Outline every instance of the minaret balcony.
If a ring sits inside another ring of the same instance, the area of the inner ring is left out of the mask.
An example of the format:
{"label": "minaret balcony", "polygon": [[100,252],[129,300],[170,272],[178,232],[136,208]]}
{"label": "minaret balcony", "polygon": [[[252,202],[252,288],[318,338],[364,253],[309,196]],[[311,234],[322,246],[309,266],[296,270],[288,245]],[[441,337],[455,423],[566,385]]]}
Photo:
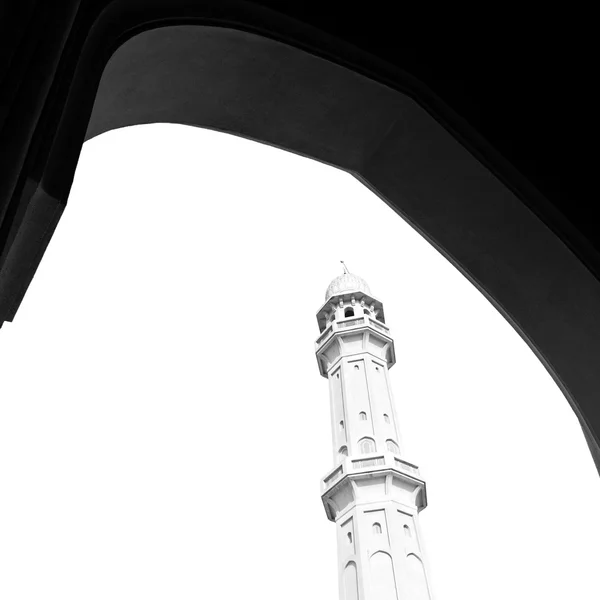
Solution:
{"label": "minaret balcony", "polygon": [[323,502],[329,519],[334,521],[341,514],[357,504],[391,499],[419,511],[427,506],[425,482],[421,479],[418,467],[389,452],[381,452],[352,457],[346,457],[321,480]]}
{"label": "minaret balcony", "polygon": [[370,352],[376,356],[387,361],[389,368],[395,363],[394,343],[387,326],[379,321],[368,316],[360,316],[334,321],[324,330],[316,341],[315,347],[320,369],[322,376],[327,377],[327,372],[331,367],[341,356],[358,352]]}
{"label": "minaret balcony", "polygon": [[321,346],[337,331],[345,331],[351,328],[357,328],[363,326],[369,326],[381,332],[389,337],[389,327],[379,321],[367,316],[360,316],[358,317],[352,317],[331,323],[323,332],[319,337],[316,342],[317,349]]}
{"label": "minaret balcony", "polygon": [[390,452],[378,452],[357,457],[346,457],[321,480],[322,493],[324,493],[348,473],[354,473],[372,469],[374,467],[393,468],[398,469],[412,476],[420,476],[419,467],[402,459]]}

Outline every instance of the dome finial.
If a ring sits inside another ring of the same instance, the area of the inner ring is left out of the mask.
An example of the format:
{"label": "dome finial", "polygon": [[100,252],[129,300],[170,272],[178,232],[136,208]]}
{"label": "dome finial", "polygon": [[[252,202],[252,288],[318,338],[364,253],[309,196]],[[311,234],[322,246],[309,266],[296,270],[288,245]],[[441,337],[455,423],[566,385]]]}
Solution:
{"label": "dome finial", "polygon": [[343,266],[344,272],[344,274],[349,274],[349,271],[344,261],[342,260],[340,261]]}

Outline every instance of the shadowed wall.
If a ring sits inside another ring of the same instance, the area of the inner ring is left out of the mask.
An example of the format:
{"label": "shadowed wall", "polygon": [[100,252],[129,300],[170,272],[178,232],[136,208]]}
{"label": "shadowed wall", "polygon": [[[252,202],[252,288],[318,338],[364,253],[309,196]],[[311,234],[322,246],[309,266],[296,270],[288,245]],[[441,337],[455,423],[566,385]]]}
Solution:
{"label": "shadowed wall", "polygon": [[[0,152],[4,160],[0,181],[0,322],[12,320],[65,207],[83,139],[111,129],[139,123],[174,122],[226,131],[296,152],[349,171],[366,184],[453,262],[495,305],[535,351],[559,385],[579,418],[597,464],[600,468],[600,374],[600,269],[593,224],[571,190],[574,178],[556,176],[557,169],[540,178],[540,155],[550,167],[552,154],[539,145],[534,160],[527,160],[528,152],[512,152],[512,162],[528,169],[526,179],[495,151],[494,147],[416,78],[397,66],[406,63],[455,103],[462,97],[464,113],[492,134],[496,122],[495,144],[506,151],[519,146],[511,119],[504,114],[509,106],[511,89],[488,115],[487,126],[479,116],[484,105],[459,92],[469,84],[453,76],[461,62],[439,56],[428,64],[415,59],[416,53],[388,42],[397,36],[396,25],[385,35],[385,9],[361,12],[337,37],[331,34],[332,23],[322,11],[302,18],[293,3],[271,9],[268,2],[164,0],[67,0],[56,5],[35,0],[4,3],[0,31],[7,50],[0,55]],[[471,97],[485,85],[481,69],[470,88]],[[555,88],[535,109],[541,111],[558,96]],[[500,66],[486,82],[502,76],[508,57],[504,54]],[[550,202],[530,184],[535,181],[554,199]],[[521,72],[519,92],[531,76],[527,69]],[[560,132],[565,120],[555,119],[553,134]],[[522,131],[531,129],[531,119],[519,121]],[[576,112],[564,110],[570,126]],[[521,53],[513,68],[528,57]],[[568,95],[559,96],[562,110]]]}
{"label": "shadowed wall", "polygon": [[[126,42],[112,57],[104,73],[89,124],[87,139],[114,128],[143,123],[172,122],[217,129],[266,143],[345,169],[359,178],[431,242],[486,295],[529,344],[566,395],[581,422],[584,409],[593,419],[599,419],[596,398],[600,383],[600,371],[596,369],[600,355],[600,284],[560,239],[504,185],[413,100],[407,96],[356,73],[289,46],[248,33],[228,29],[180,26],[150,30]],[[582,426],[598,465],[598,445],[584,420]]]}

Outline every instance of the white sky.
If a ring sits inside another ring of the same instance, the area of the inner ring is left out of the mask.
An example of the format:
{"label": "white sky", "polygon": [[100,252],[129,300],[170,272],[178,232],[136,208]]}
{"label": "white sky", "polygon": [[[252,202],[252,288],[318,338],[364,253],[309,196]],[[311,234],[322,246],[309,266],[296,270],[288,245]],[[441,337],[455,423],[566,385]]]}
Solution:
{"label": "white sky", "polygon": [[315,316],[330,280],[341,273],[340,259],[368,281],[374,294],[383,301],[398,355],[391,377],[407,460],[419,464],[428,486],[429,507],[420,514],[435,600],[597,599],[600,482],[577,421],[566,400],[531,350],[489,302],[443,257],[377,197],[346,172],[260,144],[211,131],[159,123],[115,131],[85,143],[67,209],[14,322],[0,329],[0,482],[0,596],[3,600],[190,599],[334,600],[338,598],[335,526],[325,518],[318,481],[332,467],[328,385],[318,372],[313,343],[319,333]]}

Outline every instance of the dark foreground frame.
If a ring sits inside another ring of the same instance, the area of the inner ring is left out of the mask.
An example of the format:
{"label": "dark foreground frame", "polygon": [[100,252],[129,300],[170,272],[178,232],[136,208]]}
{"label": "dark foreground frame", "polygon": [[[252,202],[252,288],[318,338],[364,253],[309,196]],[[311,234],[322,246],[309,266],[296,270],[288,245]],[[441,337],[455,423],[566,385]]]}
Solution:
{"label": "dark foreground frame", "polygon": [[593,248],[511,164],[413,76],[298,20],[251,2],[222,0],[211,2],[172,0],[72,0],[56,8],[34,2],[22,2],[12,13],[14,28],[5,34],[10,46],[0,66],[1,88],[7,109],[0,116],[0,142],[4,164],[0,178],[0,323],[12,320],[65,207],[83,140],[115,128],[141,123],[174,122],[225,131],[285,149],[349,171],[368,186],[423,235],[484,293],[532,348],[559,385],[579,419],[596,464],[600,469],[600,286]]}

